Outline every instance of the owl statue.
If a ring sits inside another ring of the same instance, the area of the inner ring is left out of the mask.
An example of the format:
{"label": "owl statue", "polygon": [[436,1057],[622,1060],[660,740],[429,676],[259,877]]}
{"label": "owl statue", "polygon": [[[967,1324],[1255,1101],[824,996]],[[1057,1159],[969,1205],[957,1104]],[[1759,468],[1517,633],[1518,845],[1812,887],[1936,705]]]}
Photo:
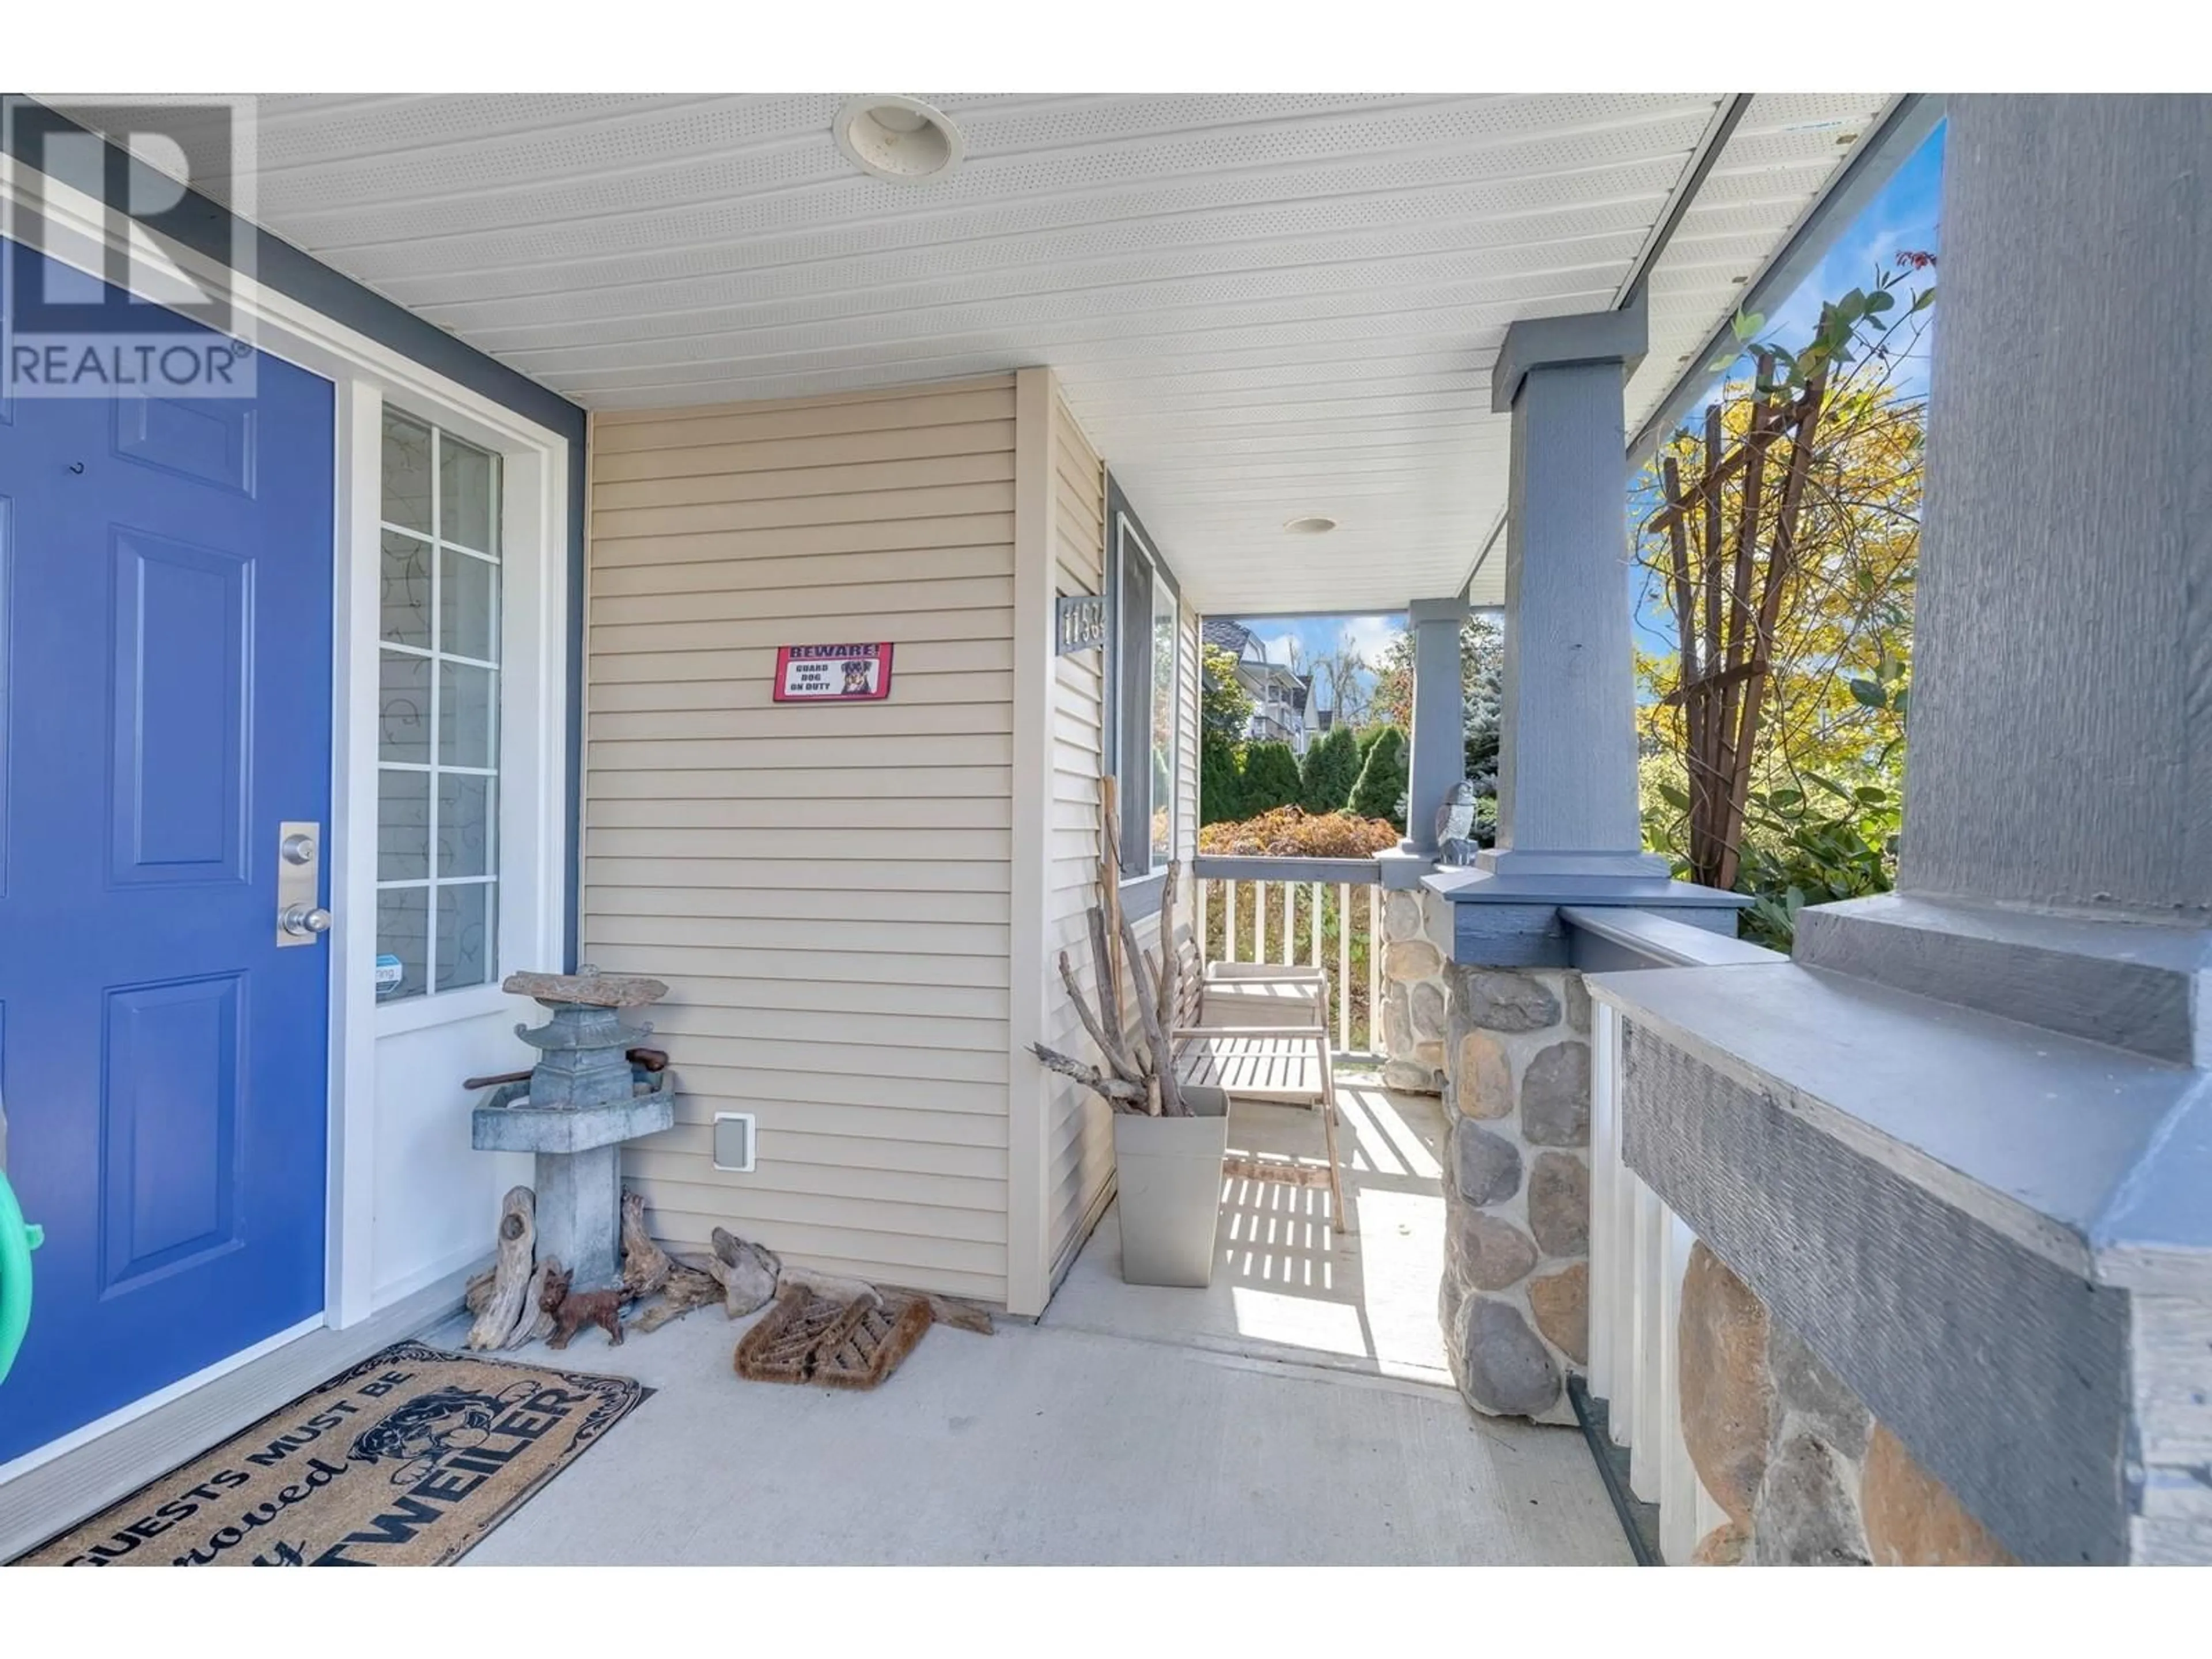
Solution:
{"label": "owl statue", "polygon": [[1434,827],[1440,860],[1449,865],[1463,865],[1471,859],[1476,848],[1471,838],[1475,815],[1476,793],[1473,784],[1463,780],[1452,787],[1435,816]]}

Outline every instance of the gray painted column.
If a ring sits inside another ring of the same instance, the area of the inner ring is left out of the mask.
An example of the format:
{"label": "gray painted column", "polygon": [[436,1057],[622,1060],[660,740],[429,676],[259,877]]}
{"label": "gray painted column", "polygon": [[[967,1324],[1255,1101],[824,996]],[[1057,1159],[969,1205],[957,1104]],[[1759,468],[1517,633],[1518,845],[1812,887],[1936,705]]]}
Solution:
{"label": "gray painted column", "polygon": [[2212,451],[2206,444],[2203,388],[2212,370],[2212,209],[2207,209],[2212,100],[2069,97],[1963,100],[1948,150],[1943,246],[1900,889],[2207,921],[2212,915]]}
{"label": "gray painted column", "polygon": [[2212,361],[2212,99],[1974,96],[1950,99],[1910,750],[1899,891],[1802,912],[1790,965],[1609,975],[1596,992],[1626,1017],[1625,1159],[1984,1526],[2026,1561],[2212,1561],[2201,1503],[2212,1354],[2212,465],[2199,407]]}
{"label": "gray painted column", "polygon": [[1821,909],[1799,933],[1796,957],[2187,1065],[2212,1058],[2212,465],[2199,407],[2212,356],[2205,307],[2212,290],[2212,99],[2125,97],[1964,97],[1954,105],[1946,161],[1943,267],[1932,387],[1910,749],[1898,894]]}
{"label": "gray painted column", "polygon": [[1492,374],[1493,407],[1512,412],[1498,840],[1480,866],[1502,873],[1644,876],[1664,873],[1664,862],[1644,854],[1638,805],[1623,461],[1625,378],[1646,348],[1642,310],[1521,321],[1510,328]]}
{"label": "gray painted column", "polygon": [[1492,373],[1493,408],[1512,414],[1497,839],[1470,870],[1438,872],[1423,884],[1455,905],[1454,956],[1464,964],[1567,966],[1571,957],[1560,906],[1620,905],[1656,910],[1716,932],[1731,932],[1746,898],[1668,880],[1667,860],[1644,852],[1638,809],[1625,476],[1624,380],[1645,351],[1646,322],[1640,304],[1632,310],[1517,321],[1509,328]]}
{"label": "gray painted column", "polygon": [[1408,609],[1408,623],[1414,639],[1413,717],[1406,842],[1409,849],[1426,856],[1436,853],[1435,817],[1449,790],[1465,776],[1465,739],[1460,631],[1471,610],[1463,598],[1415,600]]}

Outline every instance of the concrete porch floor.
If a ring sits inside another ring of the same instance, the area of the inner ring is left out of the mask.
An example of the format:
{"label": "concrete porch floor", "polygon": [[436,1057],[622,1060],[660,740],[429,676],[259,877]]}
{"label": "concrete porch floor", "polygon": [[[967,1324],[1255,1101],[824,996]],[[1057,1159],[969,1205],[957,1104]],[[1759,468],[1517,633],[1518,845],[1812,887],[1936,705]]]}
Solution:
{"label": "concrete porch floor", "polygon": [[[587,1334],[562,1357],[570,1369],[634,1375],[659,1391],[469,1555],[469,1564],[1626,1565],[1632,1558],[1583,1443],[1575,1431],[1478,1419],[1450,1388],[1433,1321],[1443,1223],[1437,1162],[1444,1127],[1437,1102],[1389,1093],[1355,1077],[1343,1088],[1351,1239],[1328,1233],[1326,1190],[1233,1182],[1224,1197],[1221,1266],[1210,1291],[1148,1290],[1119,1283],[1117,1227],[1110,1212],[1039,1323],[1003,1323],[991,1339],[935,1328],[882,1389],[856,1394],[744,1382],[732,1373],[732,1352],[744,1328],[704,1310],[615,1351]],[[1319,1157],[1320,1123],[1307,1112],[1239,1109],[1231,1138],[1239,1149]],[[455,1320],[429,1339],[458,1344],[465,1328]]]}
{"label": "concrete porch floor", "polygon": [[[1240,1179],[1225,1182],[1213,1283],[1205,1291],[1127,1285],[1121,1279],[1119,1212],[1110,1209],[1043,1316],[1047,1325],[1452,1387],[1436,1310],[1444,1241],[1440,1179],[1447,1125],[1438,1100],[1387,1091],[1357,1073],[1338,1079],[1348,1232],[1331,1231],[1328,1188]],[[1231,1150],[1320,1165],[1325,1150],[1320,1119],[1310,1109],[1237,1102],[1231,1109]]]}

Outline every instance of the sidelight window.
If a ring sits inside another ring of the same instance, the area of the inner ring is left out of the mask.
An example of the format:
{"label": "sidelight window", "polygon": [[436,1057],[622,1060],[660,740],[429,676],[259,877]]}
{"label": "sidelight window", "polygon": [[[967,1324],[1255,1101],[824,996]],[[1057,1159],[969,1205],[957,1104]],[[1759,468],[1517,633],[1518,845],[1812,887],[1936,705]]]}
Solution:
{"label": "sidelight window", "polygon": [[378,1000],[389,1001],[481,985],[496,979],[501,604],[500,457],[387,405],[382,431],[377,881]]}

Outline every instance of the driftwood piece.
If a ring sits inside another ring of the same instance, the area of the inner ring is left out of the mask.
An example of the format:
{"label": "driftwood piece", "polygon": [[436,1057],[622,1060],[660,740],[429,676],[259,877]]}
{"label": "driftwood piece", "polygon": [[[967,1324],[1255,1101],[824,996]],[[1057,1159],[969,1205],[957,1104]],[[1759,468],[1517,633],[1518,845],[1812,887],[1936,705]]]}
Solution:
{"label": "driftwood piece", "polygon": [[1030,1051],[1047,1068],[1066,1075],[1103,1097],[1118,1109],[1142,1110],[1149,1092],[1146,1084],[1128,1081],[1079,1061],[1040,1042],[1032,1042]]}
{"label": "driftwood piece", "polygon": [[641,1334],[648,1334],[702,1306],[722,1301],[725,1294],[720,1281],[690,1258],[677,1259],[671,1274],[655,1298],[635,1313],[631,1326]]}
{"label": "driftwood piece", "polygon": [[[1144,1074],[1117,1037],[1110,1036],[1091,1011],[1072,969],[1067,953],[1063,951],[1058,956],[1059,973],[1069,999],[1085,1029],[1116,1076],[1131,1084],[1141,1084]],[[1093,917],[1098,915],[1094,907]]]}
{"label": "driftwood piece", "polygon": [[671,1276],[676,1265],[665,1250],[651,1237],[644,1222],[645,1201],[641,1194],[625,1191],[621,1201],[622,1283],[628,1296],[641,1299],[660,1291]]}
{"label": "driftwood piece", "polygon": [[[1120,907],[1119,898],[1120,871],[1119,846],[1120,822],[1118,779],[1110,774],[1101,778],[1101,811],[1099,882],[1103,915],[1103,933],[1109,947],[1103,954],[1099,987],[1103,1007],[1118,1012],[1121,1005],[1121,975],[1110,947],[1119,934]],[[1108,1023],[1119,1029],[1117,1018]]]}
{"label": "driftwood piece", "polygon": [[752,1313],[775,1297],[781,1270],[781,1260],[765,1247],[740,1239],[718,1226],[709,1235],[714,1255],[701,1264],[722,1286],[726,1316],[733,1319]]}
{"label": "driftwood piece", "polygon": [[1100,1008],[1110,1012],[1104,1023],[1126,1048],[1125,1032],[1119,1018],[1119,998],[1106,988],[1116,983],[1111,943],[1105,911],[1102,905],[1093,905],[1087,910],[1086,921],[1094,968],[1093,985],[1100,989]]}
{"label": "driftwood piece", "polygon": [[488,1267],[470,1280],[465,1289],[464,1302],[465,1310],[473,1317],[481,1313],[492,1294],[495,1279],[495,1267]]}
{"label": "driftwood piece", "polygon": [[933,1322],[985,1336],[995,1334],[990,1310],[974,1303],[902,1285],[881,1285],[802,1267],[787,1267],[782,1274],[781,1285],[799,1287],[818,1296],[850,1303],[872,1297],[887,1303],[923,1303],[929,1308]]}
{"label": "driftwood piece", "polygon": [[[1073,1079],[1104,1098],[1114,1110],[1153,1115],[1189,1115],[1176,1079],[1171,1037],[1180,994],[1181,963],[1174,950],[1174,895],[1180,880],[1180,860],[1170,860],[1158,919],[1163,961],[1152,960],[1139,945],[1130,920],[1118,904],[1117,825],[1112,780],[1108,779],[1103,793],[1099,869],[1101,902],[1087,913],[1097,1006],[1085,995],[1063,951],[1058,969],[1069,1000],[1105,1064],[1089,1065],[1035,1041],[1029,1049],[1046,1067]],[[1133,1044],[1127,1038],[1114,945],[1118,939],[1136,1006],[1141,1041]]]}
{"label": "driftwood piece", "polygon": [[562,1272],[558,1260],[548,1255],[538,1259],[528,1285],[524,1310],[504,1346],[512,1350],[549,1336],[555,1330],[555,1316],[544,1309],[544,1301],[547,1285],[554,1274]]}
{"label": "driftwood piece", "polygon": [[533,1189],[518,1185],[507,1194],[502,1202],[492,1289],[471,1328],[466,1346],[474,1351],[504,1347],[525,1314],[524,1302],[532,1279],[535,1237]]}
{"label": "driftwood piece", "polygon": [[[1182,1102],[1175,1078],[1172,1049],[1158,1012],[1157,990],[1147,971],[1146,956],[1138,945],[1127,913],[1121,913],[1121,924],[1125,955],[1151,1060],[1146,1073],[1148,1108],[1154,1115],[1180,1116],[1190,1115]],[[1164,896],[1163,919],[1169,915]]]}

